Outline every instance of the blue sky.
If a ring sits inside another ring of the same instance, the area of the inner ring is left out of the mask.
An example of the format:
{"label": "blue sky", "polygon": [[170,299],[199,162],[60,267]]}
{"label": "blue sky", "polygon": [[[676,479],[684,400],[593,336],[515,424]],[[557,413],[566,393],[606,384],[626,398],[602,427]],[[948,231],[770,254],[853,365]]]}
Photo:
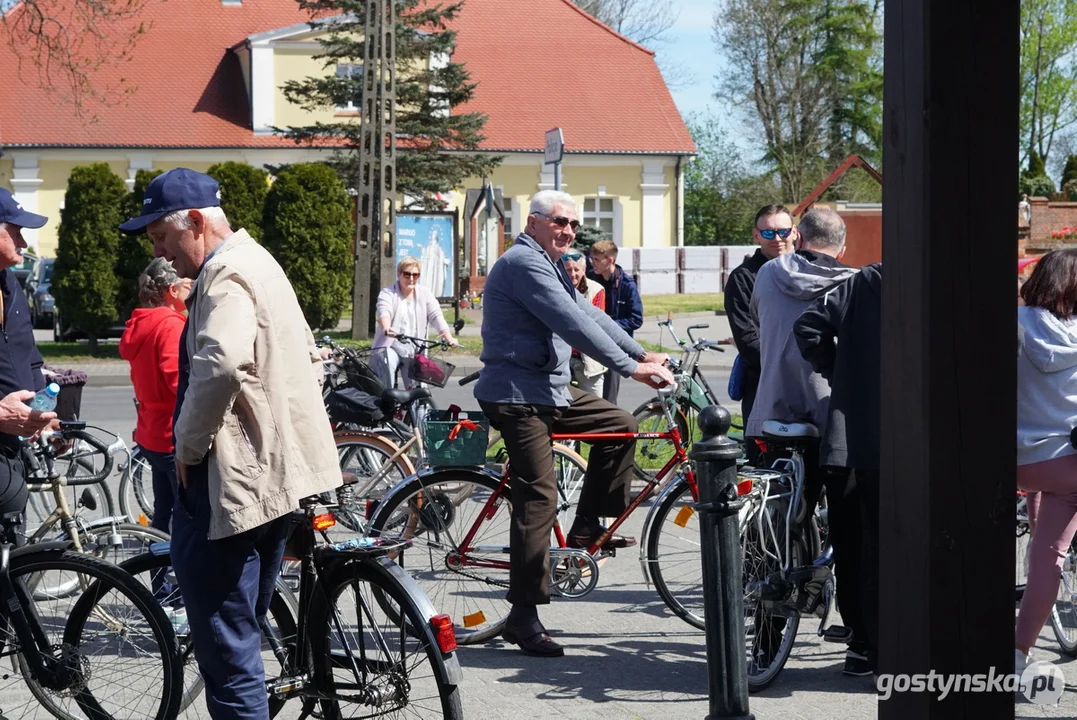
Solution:
{"label": "blue sky", "polygon": [[720,59],[712,37],[713,16],[717,3],[713,0],[679,0],[680,13],[676,24],[669,33],[670,42],[660,44],[655,48],[659,58],[667,57],[690,73],[693,82],[684,86],[672,89],[673,97],[681,113],[686,116],[692,112],[717,111],[718,105],[713,98],[715,82],[714,78]]}

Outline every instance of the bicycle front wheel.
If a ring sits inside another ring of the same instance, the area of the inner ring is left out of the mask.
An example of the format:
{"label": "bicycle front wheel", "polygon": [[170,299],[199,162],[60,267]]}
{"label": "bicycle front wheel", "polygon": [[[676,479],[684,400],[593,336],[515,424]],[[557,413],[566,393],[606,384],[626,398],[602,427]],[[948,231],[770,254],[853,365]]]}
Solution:
{"label": "bicycle front wheel", "polygon": [[[638,439],[635,445],[635,471],[637,483],[648,482],[663,468],[674,455],[676,450],[672,440],[664,439]],[[670,429],[664,412],[659,402],[655,400],[640,406],[633,414],[638,424],[638,431],[642,433],[657,433],[666,432]],[[689,437],[689,427],[687,418],[682,408],[678,407],[677,411],[674,415],[674,421],[682,439],[682,444],[686,444],[685,439]]]}
{"label": "bicycle front wheel", "polygon": [[315,685],[323,699],[321,705],[325,717],[333,719],[383,717],[444,718],[454,720],[463,717],[458,686],[450,679],[446,664],[427,617],[421,612],[417,603],[392,575],[402,571],[389,560],[368,558],[361,561],[335,564],[321,579],[325,594],[317,594],[309,614]]}
{"label": "bicycle front wheel", "polygon": [[[461,645],[482,642],[500,633],[510,607],[505,597],[509,583],[508,556],[511,501],[508,485],[501,489],[487,516],[483,514],[501,484],[499,479],[480,472],[461,469],[445,469],[418,475],[386,497],[370,522],[370,535],[411,539],[412,546],[390,556],[412,576],[437,609],[450,615],[454,621],[457,640]],[[460,547],[470,533],[471,538],[467,548]]]}
{"label": "bicycle front wheel", "polygon": [[[67,687],[47,687],[30,673],[27,653],[34,650],[21,647],[9,623],[0,633],[0,641],[5,646],[4,669],[0,674],[0,695],[5,717],[120,718],[165,720],[176,717],[180,700],[180,673],[174,636],[163,612],[144,588],[116,566],[86,555],[64,550],[57,546],[31,546],[11,554],[10,575],[32,622],[37,621],[50,647],[50,660],[75,669]],[[73,582],[89,589],[76,597],[31,601],[29,594],[29,578],[45,573],[78,576]],[[30,697],[12,685],[21,681],[27,685]]]}
{"label": "bicycle front wheel", "polygon": [[696,501],[692,498],[691,488],[683,476],[679,476],[660,497],[647,538],[647,568],[656,591],[671,611],[694,627],[704,630],[704,608],[699,517],[690,504]]}

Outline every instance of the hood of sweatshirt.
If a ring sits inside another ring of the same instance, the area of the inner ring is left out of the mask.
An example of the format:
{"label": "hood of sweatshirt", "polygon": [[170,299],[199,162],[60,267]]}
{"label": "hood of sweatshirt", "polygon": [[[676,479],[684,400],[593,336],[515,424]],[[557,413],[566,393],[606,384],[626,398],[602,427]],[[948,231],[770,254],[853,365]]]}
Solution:
{"label": "hood of sweatshirt", "polygon": [[812,300],[825,292],[836,284],[852,276],[857,270],[840,264],[831,257],[814,253],[810,256],[791,253],[781,255],[767,264],[773,266],[773,279],[778,288],[786,295],[798,300]]}
{"label": "hood of sweatshirt", "polygon": [[167,307],[156,307],[154,308],[138,308],[134,310],[131,317],[125,324],[126,328],[120,339],[119,350],[121,357],[129,361],[136,357],[146,342],[154,337],[159,326],[169,318],[175,316],[184,317],[179,313]]}
{"label": "hood of sweatshirt", "polygon": [[865,282],[876,296],[881,296],[881,262],[877,262],[860,268],[860,282]]}
{"label": "hood of sweatshirt", "polygon": [[1019,307],[1018,318],[1024,352],[1033,365],[1043,372],[1056,372],[1069,369],[1077,366],[1077,319],[1061,320],[1042,307]]}

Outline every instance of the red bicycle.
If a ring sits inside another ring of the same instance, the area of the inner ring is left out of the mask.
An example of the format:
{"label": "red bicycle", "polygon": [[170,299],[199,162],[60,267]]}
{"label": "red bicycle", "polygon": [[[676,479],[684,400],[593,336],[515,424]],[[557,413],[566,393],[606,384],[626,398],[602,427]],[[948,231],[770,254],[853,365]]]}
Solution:
{"label": "red bicycle", "polygon": [[[393,559],[414,577],[436,607],[456,620],[456,638],[460,644],[479,643],[500,633],[511,605],[505,600],[509,577],[509,531],[512,503],[508,463],[501,475],[482,467],[437,467],[424,470],[397,484],[376,508],[368,529],[371,535],[404,538],[412,542]],[[698,526],[692,521],[696,512],[692,507],[698,496],[696,481],[676,422],[667,409],[665,432],[552,434],[552,442],[576,441],[659,440],[673,443],[673,453],[662,469],[634,496],[627,508],[588,549],[568,549],[564,529],[555,519],[550,557],[551,595],[569,599],[583,598],[598,585],[599,560],[615,552],[602,546],[657,487],[659,492],[645,523],[640,551],[641,566],[668,606],[681,617],[702,611],[702,588]],[[477,377],[477,373],[460,381],[462,385]],[[677,392],[674,386],[661,392]]]}

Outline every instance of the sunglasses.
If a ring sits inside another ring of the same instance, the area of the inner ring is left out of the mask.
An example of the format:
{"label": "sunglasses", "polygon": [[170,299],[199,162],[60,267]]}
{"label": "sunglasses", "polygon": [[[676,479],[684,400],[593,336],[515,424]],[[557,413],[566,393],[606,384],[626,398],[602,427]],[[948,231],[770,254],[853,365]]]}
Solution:
{"label": "sunglasses", "polygon": [[557,226],[563,228],[567,226],[571,227],[573,231],[577,230],[579,226],[579,220],[570,220],[569,218],[562,216],[553,216],[537,211],[531,214],[540,215],[547,218]]}
{"label": "sunglasses", "polygon": [[760,235],[765,239],[769,240],[773,240],[777,234],[782,240],[787,239],[793,231],[792,227],[774,230],[772,229],[759,230]]}
{"label": "sunglasses", "polygon": [[420,278],[420,272],[414,272],[400,271],[400,275],[407,278],[416,279]]}
{"label": "sunglasses", "polygon": [[575,262],[580,260],[584,256],[580,253],[562,254],[561,261],[563,262],[567,260]]}

